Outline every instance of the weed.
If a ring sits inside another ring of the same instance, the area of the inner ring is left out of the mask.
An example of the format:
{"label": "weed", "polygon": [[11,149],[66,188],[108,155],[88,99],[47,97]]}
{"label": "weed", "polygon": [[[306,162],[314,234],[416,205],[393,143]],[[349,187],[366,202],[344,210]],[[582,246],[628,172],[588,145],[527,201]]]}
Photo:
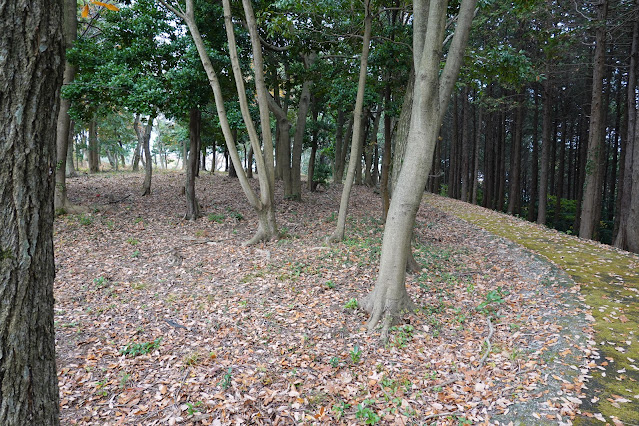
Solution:
{"label": "weed", "polygon": [[96,288],[101,289],[106,287],[109,285],[109,281],[107,278],[100,276],[102,277],[95,278],[93,281],[93,282],[96,287]]}
{"label": "weed", "polygon": [[213,214],[213,213],[208,215],[208,220],[212,222],[221,223],[223,223],[226,216],[222,214]]}
{"label": "weed", "polygon": [[414,331],[414,327],[411,325],[405,325],[401,327],[391,327],[391,331],[397,332],[394,336],[391,344],[396,347],[401,348],[405,347],[407,342],[412,339]]}
{"label": "weed", "polygon": [[126,387],[126,383],[127,383],[131,376],[131,374],[124,372],[123,372],[120,378],[120,383],[119,385],[120,389],[124,389]]}
{"label": "weed", "polygon": [[81,225],[85,226],[89,226],[93,224],[93,217],[89,215],[81,214],[78,216],[78,220]]}
{"label": "weed", "polygon": [[106,390],[104,388],[108,382],[108,380],[109,379],[105,378],[104,379],[97,382],[96,383],[96,393],[102,396],[106,396],[108,394]]}
{"label": "weed", "polygon": [[362,402],[363,403],[358,404],[356,413],[355,414],[356,417],[364,422],[364,424],[377,424],[382,418],[370,408],[366,405],[375,401],[367,399]]}
{"label": "weed", "polygon": [[357,364],[361,361],[362,352],[359,346],[355,344],[355,346],[350,352],[351,361],[355,364]]}
{"label": "weed", "polygon": [[136,250],[132,253],[131,257],[136,258],[138,258],[141,252],[139,251],[141,250]]}
{"label": "weed", "polygon": [[342,417],[343,417],[346,409],[350,408],[351,405],[346,403],[343,401],[339,401],[332,406],[332,410],[335,414],[338,420]]}
{"label": "weed", "polygon": [[191,366],[199,364],[201,360],[201,354],[197,352],[192,352],[184,357],[183,361],[184,365]]}
{"label": "weed", "polygon": [[242,214],[229,208],[227,208],[228,216],[239,221],[243,220],[244,218]]}
{"label": "weed", "polygon": [[504,303],[503,297],[509,294],[509,293],[502,290],[502,287],[498,287],[496,290],[492,290],[485,295],[485,300],[477,306],[477,310],[485,314],[488,314],[490,309],[494,309],[494,305]]}
{"label": "weed", "polygon": [[353,298],[352,298],[343,306],[347,309],[357,309],[358,305],[358,303],[357,299]]}
{"label": "weed", "polygon": [[330,358],[329,363],[333,368],[337,368],[339,365],[339,358],[334,356],[335,357]]}
{"label": "weed", "polygon": [[204,404],[200,401],[193,403],[186,403],[187,407],[187,414],[190,416],[194,415],[197,412],[201,412],[201,410],[197,407],[200,407]]}
{"label": "weed", "polygon": [[144,222],[144,219],[140,217],[137,217],[134,221],[135,225],[136,224],[143,222]]}
{"label": "weed", "polygon": [[143,343],[129,343],[118,352],[122,355],[135,357],[135,356],[148,354],[155,350],[155,349],[159,348],[162,339],[161,337],[152,341]]}
{"label": "weed", "polygon": [[332,212],[324,221],[326,223],[328,223],[335,222],[337,218],[336,212]]}
{"label": "weed", "polygon": [[232,374],[232,369],[230,366],[226,374],[224,375],[220,384],[221,387],[226,390],[227,389],[231,386]]}
{"label": "weed", "polygon": [[127,239],[127,243],[134,246],[138,244],[139,242],[140,241],[132,237],[130,237]]}

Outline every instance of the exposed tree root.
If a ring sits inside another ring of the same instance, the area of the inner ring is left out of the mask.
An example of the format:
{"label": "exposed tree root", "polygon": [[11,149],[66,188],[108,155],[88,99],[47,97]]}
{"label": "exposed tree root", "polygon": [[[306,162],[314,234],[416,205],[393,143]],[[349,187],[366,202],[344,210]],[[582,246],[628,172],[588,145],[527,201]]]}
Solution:
{"label": "exposed tree root", "polygon": [[367,328],[369,332],[373,331],[381,321],[381,338],[385,344],[388,340],[390,327],[397,323],[398,319],[405,313],[414,311],[416,307],[407,292],[404,290],[402,295],[398,299],[393,299],[388,296],[386,291],[377,291],[375,289],[360,301],[360,307],[371,315],[367,324]]}
{"label": "exposed tree root", "polygon": [[261,242],[265,242],[270,241],[274,239],[274,234],[272,233],[268,233],[265,231],[260,227],[255,235],[250,239],[249,240],[242,243],[243,246],[250,246],[255,245]]}
{"label": "exposed tree root", "polygon": [[490,320],[490,318],[487,318],[487,323],[489,327],[489,333],[485,340],[487,347],[486,351],[482,357],[479,363],[479,367],[477,368],[481,368],[491,351],[491,344],[490,339],[491,339],[494,332],[494,329]]}

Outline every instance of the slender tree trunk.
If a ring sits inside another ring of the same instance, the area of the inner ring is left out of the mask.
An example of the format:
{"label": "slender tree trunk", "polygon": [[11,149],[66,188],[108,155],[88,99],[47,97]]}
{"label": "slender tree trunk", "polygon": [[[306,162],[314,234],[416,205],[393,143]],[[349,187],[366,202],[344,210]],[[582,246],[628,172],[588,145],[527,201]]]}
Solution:
{"label": "slender tree trunk", "polygon": [[389,180],[391,156],[391,116],[389,115],[389,111],[391,100],[391,85],[387,82],[384,98],[384,141],[381,176],[380,189],[382,201],[382,221],[385,223],[390,202],[389,191]]}
{"label": "slender tree trunk", "polygon": [[75,122],[71,119],[69,127],[68,142],[68,147],[66,155],[67,160],[66,163],[66,177],[76,177],[77,175],[76,169],[74,163],[75,144],[74,140],[75,128]]}
{"label": "slender tree trunk", "polygon": [[506,112],[503,108],[500,114],[500,125],[499,152],[499,167],[497,184],[497,203],[496,208],[499,212],[504,210],[505,198],[506,172],[506,138],[507,134],[506,131],[507,127],[506,118]]}
{"label": "slender tree trunk", "polygon": [[[138,137],[136,146],[134,150],[132,161],[132,171],[136,173],[139,169],[139,165],[141,158],[140,151],[141,153],[142,146],[142,142]],[[134,128],[139,124],[140,116],[140,114],[136,114],[134,121]]]}
{"label": "slender tree trunk", "polygon": [[469,201],[470,188],[469,171],[470,167],[471,141],[471,134],[469,130],[468,132],[470,119],[470,107],[468,99],[468,88],[466,85],[462,92],[462,100],[463,104],[462,117],[463,134],[461,144],[462,151],[461,152],[461,178],[460,199],[465,202]]}
{"label": "slender tree trunk", "polygon": [[[150,138],[155,116],[150,116],[147,123],[143,129],[139,119],[139,115],[138,115],[134,124],[134,128],[137,136],[138,141],[143,147],[145,159],[145,175],[141,195],[143,196],[150,195],[151,191],[151,185],[153,161],[152,160],[150,148]],[[186,162],[186,156],[183,161]]]}
{"label": "slender tree trunk", "polygon": [[319,113],[319,109],[315,97],[312,100],[312,120],[314,125],[313,130],[311,137],[311,151],[309,159],[307,182],[307,189],[310,191],[316,191],[316,184],[314,180],[315,166],[317,153],[318,143],[318,139],[319,131],[317,123]]}
{"label": "slender tree trunk", "polygon": [[552,99],[550,79],[543,82],[542,103],[542,139],[541,162],[541,169],[539,181],[539,196],[537,218],[537,224],[546,225],[548,180],[550,157],[552,110],[551,105]]}
{"label": "slender tree trunk", "polygon": [[561,216],[561,205],[564,189],[565,162],[566,150],[566,144],[569,140],[568,127],[567,119],[565,119],[562,125],[562,140],[560,145],[559,160],[559,168],[557,178],[557,186],[556,201],[553,221],[555,228],[559,228]]}
{"label": "slender tree trunk", "polygon": [[345,113],[341,108],[337,113],[336,125],[335,154],[333,172],[333,178],[334,182],[341,182],[343,178],[344,164],[342,155],[342,151],[345,150],[344,143],[344,135]]}
{"label": "slender tree trunk", "polygon": [[515,127],[514,137],[512,141],[511,158],[511,166],[509,178],[510,182],[507,213],[512,215],[519,209],[520,191],[520,180],[521,148],[523,136],[524,118],[524,96],[522,91],[517,95],[518,101],[516,108]]}
{"label": "slender tree trunk", "polygon": [[344,238],[346,219],[348,208],[348,204],[357,166],[360,161],[361,154],[359,140],[363,130],[361,125],[363,112],[364,95],[366,82],[368,58],[369,55],[372,23],[372,17],[370,9],[370,0],[364,0],[365,14],[362,50],[360,61],[360,69],[356,102],[353,117],[354,128],[351,145],[351,152],[348,170],[342,193],[337,223],[335,231],[328,238],[329,241],[334,242],[340,241]]}
{"label": "slender tree trunk", "polygon": [[89,138],[88,151],[89,173],[98,173],[100,160],[98,140],[97,129],[97,123],[95,119],[92,119],[89,124]]}
{"label": "slender tree trunk", "polygon": [[0,329],[0,424],[4,426],[59,425],[59,397],[55,358],[54,313],[53,285],[55,274],[53,246],[54,194],[56,166],[56,122],[58,117],[60,88],[63,79],[64,51],[62,28],[62,0],[23,1],[2,2],[0,9],[0,149]]}
{"label": "slender tree trunk", "polygon": [[391,180],[389,188],[391,198],[403,163],[412,112],[413,96],[415,80],[415,73],[412,69],[406,87],[406,91],[404,95],[402,107],[396,130],[392,138],[394,147],[392,172],[391,173]]}
{"label": "slender tree trunk", "polygon": [[534,101],[533,126],[531,162],[531,179],[530,194],[528,208],[527,220],[532,222],[536,217],[536,204],[538,195],[539,169],[539,149],[538,136],[539,114],[539,97],[536,88],[533,93]]}
{"label": "slender tree trunk", "polygon": [[378,111],[374,119],[372,129],[370,132],[370,138],[371,142],[366,144],[366,152],[365,161],[366,165],[365,176],[365,184],[371,187],[375,187],[377,182],[373,175],[374,171],[372,169],[375,163],[374,158],[376,154],[378,145],[377,134],[382,113],[382,109],[381,106],[378,106]]}
{"label": "slender tree trunk", "polygon": [[196,170],[199,157],[197,150],[200,144],[201,112],[197,107],[190,110],[189,119],[189,148],[188,157],[184,160],[187,166],[185,176],[186,214],[185,218],[192,221],[197,220],[200,216],[199,204],[195,192],[195,184]]}
{"label": "slender tree trunk", "polygon": [[599,216],[597,210],[601,210],[601,201],[602,177],[600,163],[603,159],[603,148],[605,125],[605,110],[603,94],[603,87],[605,72],[606,32],[605,22],[607,17],[608,1],[603,0],[595,6],[598,10],[597,15],[599,26],[596,31],[596,43],[594,56],[591,113],[587,154],[586,175],[584,185],[584,196],[582,204],[581,217],[579,232],[579,237],[589,239],[594,237],[597,231],[597,220]]}
{"label": "slender tree trunk", "polygon": [[471,202],[474,204],[478,204],[479,172],[479,159],[481,138],[483,121],[483,108],[478,105],[477,110],[475,131],[474,150],[474,160],[472,176],[472,193]]}

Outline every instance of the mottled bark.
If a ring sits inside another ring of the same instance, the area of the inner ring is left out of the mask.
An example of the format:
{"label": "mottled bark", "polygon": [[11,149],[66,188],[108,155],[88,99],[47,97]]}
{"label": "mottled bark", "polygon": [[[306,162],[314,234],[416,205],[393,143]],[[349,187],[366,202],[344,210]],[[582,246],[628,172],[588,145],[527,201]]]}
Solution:
{"label": "mottled bark", "polygon": [[56,167],[56,128],[64,66],[64,50],[62,30],[62,0],[14,1],[0,3],[0,165],[0,302],[0,424],[4,426],[59,425],[59,401],[55,357],[53,280],[55,275],[53,245],[54,191]]}
{"label": "mottled bark", "polygon": [[154,116],[149,117],[147,124],[142,129],[142,125],[139,120],[139,115],[137,115],[134,123],[134,127],[139,144],[141,145],[144,152],[145,162],[144,164],[145,168],[145,176],[142,189],[142,196],[150,195],[151,191],[152,169],[153,165],[150,148],[150,138],[154,120]]}
{"label": "mottled bark", "polygon": [[190,220],[197,220],[200,216],[199,204],[195,192],[195,181],[198,159],[198,147],[200,143],[201,115],[201,111],[196,108],[190,109],[189,120],[189,150],[185,162],[187,166],[185,176],[186,213],[185,219]]}

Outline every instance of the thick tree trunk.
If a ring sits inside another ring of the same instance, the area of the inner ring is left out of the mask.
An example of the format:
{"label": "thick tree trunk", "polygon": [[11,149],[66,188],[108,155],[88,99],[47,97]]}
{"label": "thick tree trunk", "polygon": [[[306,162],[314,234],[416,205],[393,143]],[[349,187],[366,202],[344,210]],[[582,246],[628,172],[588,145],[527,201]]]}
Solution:
{"label": "thick tree trunk", "polygon": [[404,161],[392,199],[385,227],[382,245],[379,274],[374,290],[362,300],[361,307],[371,314],[367,329],[372,330],[379,321],[383,322],[382,337],[386,338],[390,326],[402,312],[413,309],[413,305],[406,291],[404,282],[406,265],[415,217],[420,204],[432,160],[433,152],[448,101],[460,68],[474,12],[476,1],[462,0],[455,34],[451,43],[444,68],[440,75],[441,48],[434,48],[442,45],[445,28],[446,10],[446,0],[432,0],[428,3],[416,0],[414,4],[414,25],[418,35],[427,15],[429,23],[423,41],[414,36],[413,47],[416,74],[413,110]]}
{"label": "thick tree trunk", "polygon": [[200,216],[199,204],[195,192],[195,185],[196,169],[199,157],[197,150],[200,143],[201,115],[201,111],[196,108],[190,109],[189,120],[189,148],[188,157],[184,160],[187,166],[185,176],[186,214],[185,218],[188,220],[197,220]]}
{"label": "thick tree trunk", "polygon": [[407,139],[411,120],[415,78],[414,70],[412,69],[406,86],[406,91],[404,95],[402,107],[396,130],[392,138],[394,147],[392,171],[391,176],[391,181],[389,187],[391,198],[396,185],[400,170],[401,170],[406,150]]}
{"label": "thick tree trunk", "polygon": [[89,136],[88,151],[89,173],[98,173],[99,171],[100,160],[98,140],[97,129],[97,123],[95,119],[92,119],[89,123]]}
{"label": "thick tree trunk", "polygon": [[59,99],[64,67],[64,48],[62,30],[62,0],[26,1],[3,2],[0,9],[0,109],[0,265],[0,424],[4,426],[59,425],[59,398],[55,359],[53,280],[55,275],[53,245],[54,193],[56,166],[56,126],[59,108]]}
{"label": "thick tree trunk", "polygon": [[605,22],[607,17],[608,1],[603,0],[596,6],[598,10],[597,15],[599,26],[596,31],[596,40],[593,69],[592,97],[586,169],[586,175],[584,185],[584,195],[582,203],[579,237],[589,239],[594,237],[597,231],[597,224],[601,207],[602,187],[602,172],[600,164],[603,160],[603,149],[605,125],[605,108],[603,94],[603,87],[605,72],[606,32]]}
{"label": "thick tree trunk", "polygon": [[360,62],[360,69],[356,102],[353,117],[354,128],[352,137],[350,158],[348,170],[341,197],[337,224],[334,232],[328,237],[328,241],[333,242],[341,241],[344,237],[346,220],[350,195],[355,177],[356,169],[360,160],[361,155],[360,146],[360,136],[363,131],[362,126],[362,121],[364,97],[367,73],[367,68],[370,45],[372,21],[372,17],[370,9],[370,0],[364,0],[365,12],[364,29],[362,51]]}
{"label": "thick tree trunk", "polygon": [[639,168],[639,163],[634,163],[634,149],[637,145],[636,136],[636,129],[637,107],[635,93],[637,78],[637,68],[639,65],[639,20],[636,20],[633,25],[633,35],[628,76],[627,91],[627,128],[625,142],[622,149],[621,159],[622,167],[620,167],[620,185],[618,195],[620,199],[618,213],[619,218],[618,229],[614,243],[615,247],[627,250],[629,248],[628,241],[632,230],[628,228],[633,184],[633,169]]}
{"label": "thick tree trunk", "polygon": [[386,221],[390,201],[389,190],[389,181],[391,157],[391,117],[388,112],[389,112],[391,100],[391,86],[388,82],[385,89],[384,107],[385,105],[384,116],[384,144],[382,156],[382,165],[380,187],[382,202],[382,222]]}

